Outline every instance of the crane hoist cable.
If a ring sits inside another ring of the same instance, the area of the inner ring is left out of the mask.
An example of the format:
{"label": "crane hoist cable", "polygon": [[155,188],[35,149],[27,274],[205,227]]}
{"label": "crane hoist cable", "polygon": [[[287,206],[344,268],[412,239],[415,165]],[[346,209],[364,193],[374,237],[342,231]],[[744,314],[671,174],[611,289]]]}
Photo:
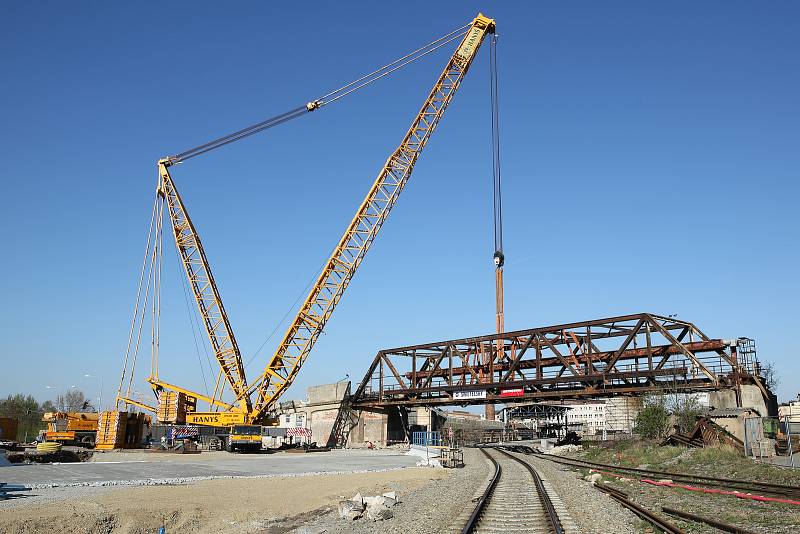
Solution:
{"label": "crane hoist cable", "polygon": [[490,81],[492,152],[493,198],[494,242],[494,259],[497,266],[502,267],[504,263],[503,240],[502,201],[500,163],[499,105],[498,81],[496,53],[497,35],[492,35],[490,42]]}
{"label": "crane hoist cable", "polygon": [[[494,252],[493,257],[495,268],[495,324],[497,334],[501,333],[505,330],[504,313],[504,292],[503,267],[505,259],[503,249],[502,200],[500,164],[499,109],[498,81],[496,52],[497,38],[496,33],[491,36],[489,53],[490,73],[491,129],[493,200]],[[498,339],[495,354],[491,354],[490,350],[486,361],[481,363],[489,363],[489,373],[483,378],[490,382],[494,382],[494,362],[502,360],[505,355],[503,340]],[[487,420],[493,420],[495,416],[494,404],[486,404],[485,413]]]}
{"label": "crane hoist cable", "polygon": [[340,99],[416,61],[464,35],[471,24],[467,24],[371,72],[303,105],[297,107],[234,132],[166,158],[170,164],[176,164],[260,132],[292,120]]}
{"label": "crane hoist cable", "polygon": [[493,34],[490,41],[489,59],[490,67],[491,133],[492,168],[493,194],[493,217],[494,251],[493,257],[496,273],[496,324],[499,334],[504,329],[503,294],[503,268],[505,260],[503,245],[502,189],[501,184],[499,113],[499,99],[497,59],[496,55],[497,35]]}

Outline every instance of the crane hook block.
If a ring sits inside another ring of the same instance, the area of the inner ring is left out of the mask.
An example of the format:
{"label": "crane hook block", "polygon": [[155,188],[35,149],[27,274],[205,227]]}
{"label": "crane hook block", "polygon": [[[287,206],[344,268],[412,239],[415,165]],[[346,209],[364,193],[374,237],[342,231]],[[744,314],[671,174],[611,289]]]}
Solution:
{"label": "crane hook block", "polygon": [[503,252],[499,250],[495,252],[493,257],[495,265],[498,267],[502,267],[504,264],[504,256]]}

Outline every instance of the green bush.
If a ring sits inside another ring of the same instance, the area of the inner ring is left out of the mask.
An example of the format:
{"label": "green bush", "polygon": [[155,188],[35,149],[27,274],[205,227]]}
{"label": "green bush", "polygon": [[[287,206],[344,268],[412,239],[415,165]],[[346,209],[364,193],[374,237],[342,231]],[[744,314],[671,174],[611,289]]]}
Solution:
{"label": "green bush", "polygon": [[636,417],[633,431],[643,439],[659,439],[664,437],[669,427],[669,422],[670,414],[667,408],[666,400],[663,395],[655,395],[643,398],[643,407]]}
{"label": "green bush", "polygon": [[672,413],[675,419],[675,424],[678,428],[679,432],[685,434],[694,429],[697,419],[702,413],[702,409],[696,396],[691,395],[676,396],[672,406]]}

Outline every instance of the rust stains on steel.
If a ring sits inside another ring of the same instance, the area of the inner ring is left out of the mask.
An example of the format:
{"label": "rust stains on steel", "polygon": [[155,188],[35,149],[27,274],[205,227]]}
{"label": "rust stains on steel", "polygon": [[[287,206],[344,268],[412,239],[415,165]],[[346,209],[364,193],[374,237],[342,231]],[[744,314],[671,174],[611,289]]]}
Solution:
{"label": "rust stains on steel", "polygon": [[731,388],[747,383],[757,385],[768,395],[757,372],[758,366],[752,341],[744,338],[729,341],[709,338],[691,322],[647,313],[629,315],[381,350],[375,357],[352,399],[355,406],[376,408],[403,405],[408,406],[487,403],[556,398],[600,397],[622,394],[638,394],[665,388],[683,391],[697,391]]}

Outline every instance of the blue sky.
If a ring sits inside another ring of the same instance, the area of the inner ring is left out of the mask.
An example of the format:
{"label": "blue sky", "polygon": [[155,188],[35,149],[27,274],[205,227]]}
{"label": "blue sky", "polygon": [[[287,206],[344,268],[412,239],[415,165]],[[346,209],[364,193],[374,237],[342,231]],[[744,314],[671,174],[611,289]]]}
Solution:
{"label": "blue sky", "polygon": [[[155,160],[304,103],[463,24],[481,10],[498,22],[506,257],[506,325],[509,330],[644,311],[673,315],[696,323],[709,337],[755,337],[761,358],[775,361],[781,374],[780,400],[798,394],[798,199],[800,54],[797,3],[681,2],[659,5],[632,2],[513,3],[435,2],[319,4],[263,3],[5,3],[0,21],[1,103],[0,174],[6,195],[0,215],[4,260],[0,265],[3,288],[0,395],[22,391],[44,399],[75,384],[96,397],[101,375],[108,400],[119,376],[156,179]],[[249,359],[310,281],[347,224],[388,154],[395,148],[450,53],[448,48],[324,110],[180,165],[173,174],[201,234],[245,358]],[[306,386],[350,376],[358,380],[379,348],[487,333],[494,329],[488,64],[485,47],[421,159],[408,186],[287,398],[303,398]],[[161,378],[203,389],[174,253],[166,251]],[[254,376],[278,342],[273,337],[249,371]]]}

